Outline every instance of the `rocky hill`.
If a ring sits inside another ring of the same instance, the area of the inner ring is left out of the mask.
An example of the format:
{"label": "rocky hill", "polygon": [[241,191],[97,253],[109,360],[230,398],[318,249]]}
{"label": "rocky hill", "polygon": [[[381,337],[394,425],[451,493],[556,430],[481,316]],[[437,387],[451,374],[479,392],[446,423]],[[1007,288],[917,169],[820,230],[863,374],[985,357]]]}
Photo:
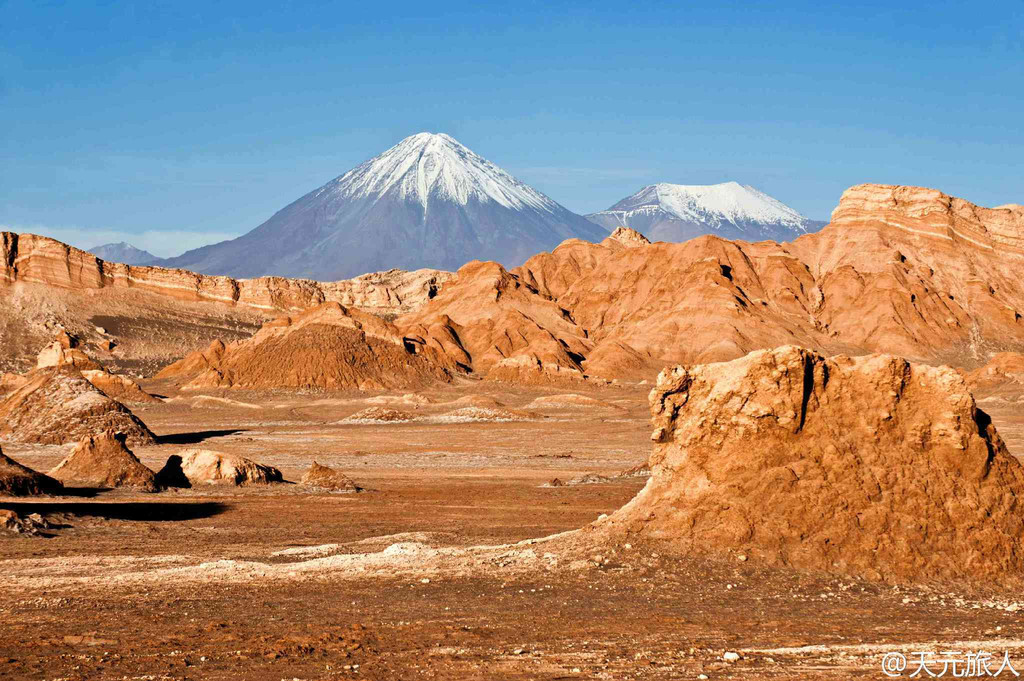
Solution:
{"label": "rocky hill", "polygon": [[421,339],[403,337],[395,326],[371,314],[347,309],[336,303],[326,303],[293,317],[282,317],[266,324],[253,337],[224,346],[216,344],[204,351],[193,353],[162,370],[156,377],[176,380],[186,389],[209,388],[292,388],[341,390],[348,389],[373,390],[420,385],[429,381],[450,381],[455,364],[443,353],[425,346]]}

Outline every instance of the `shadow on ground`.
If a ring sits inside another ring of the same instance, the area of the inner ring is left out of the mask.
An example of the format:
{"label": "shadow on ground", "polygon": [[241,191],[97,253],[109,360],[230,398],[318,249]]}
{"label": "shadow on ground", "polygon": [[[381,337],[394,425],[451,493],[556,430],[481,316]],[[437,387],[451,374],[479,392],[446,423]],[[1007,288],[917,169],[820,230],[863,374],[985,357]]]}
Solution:
{"label": "shadow on ground", "polygon": [[0,509],[11,510],[23,517],[35,513],[45,516],[49,514],[64,514],[82,517],[98,517],[110,520],[143,521],[183,521],[207,518],[221,514],[231,507],[227,504],[216,502],[105,502],[91,503],[73,502],[69,503],[28,501],[22,502],[5,502],[0,502]]}
{"label": "shadow on ground", "polygon": [[157,440],[159,444],[165,444],[184,445],[197,444],[209,439],[231,435],[239,433],[246,432],[245,429],[226,429],[222,430],[212,430],[188,432],[158,436]]}

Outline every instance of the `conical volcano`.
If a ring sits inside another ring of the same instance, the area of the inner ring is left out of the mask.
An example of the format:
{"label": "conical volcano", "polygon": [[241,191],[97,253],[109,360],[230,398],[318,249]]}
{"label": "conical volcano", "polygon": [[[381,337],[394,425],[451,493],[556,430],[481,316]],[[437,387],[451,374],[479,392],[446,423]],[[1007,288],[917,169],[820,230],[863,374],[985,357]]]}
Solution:
{"label": "conical volcano", "polygon": [[597,241],[606,236],[600,227],[573,213],[445,134],[422,133],[412,136],[289,205],[243,237],[190,251],[163,264],[205,273],[247,277],[270,275],[335,280],[377,270],[433,268],[455,270],[472,259],[495,260],[509,266],[519,265],[536,252],[550,250],[569,237]]}

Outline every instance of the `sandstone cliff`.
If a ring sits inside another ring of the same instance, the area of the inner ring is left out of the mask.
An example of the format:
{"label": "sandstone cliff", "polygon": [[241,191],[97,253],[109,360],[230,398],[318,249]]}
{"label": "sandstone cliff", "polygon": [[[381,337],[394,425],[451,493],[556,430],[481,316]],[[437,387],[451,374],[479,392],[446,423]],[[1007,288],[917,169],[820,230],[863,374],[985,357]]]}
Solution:
{"label": "sandstone cliff", "polygon": [[451,276],[448,272],[424,269],[411,272],[392,270],[367,274],[348,280],[329,282],[273,277],[246,279],[203,275],[184,270],[147,266],[135,266],[107,262],[93,255],[49,238],[35,235],[0,232],[0,280],[8,283],[25,282],[78,290],[130,288],[155,293],[168,298],[191,301],[211,301],[275,312],[299,311],[330,301],[389,314],[401,313],[416,307],[432,297],[439,286]]}

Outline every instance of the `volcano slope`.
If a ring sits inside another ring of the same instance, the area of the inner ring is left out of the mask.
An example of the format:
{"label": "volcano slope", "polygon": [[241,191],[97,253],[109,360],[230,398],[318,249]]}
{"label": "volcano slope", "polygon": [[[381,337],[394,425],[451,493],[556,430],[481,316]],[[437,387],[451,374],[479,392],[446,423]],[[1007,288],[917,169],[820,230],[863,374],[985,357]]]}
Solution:
{"label": "volcano slope", "polygon": [[396,320],[400,327],[438,336],[442,347],[453,334],[463,341],[454,351],[480,373],[500,370],[513,359],[525,367],[559,366],[565,374],[619,377],[650,375],[664,363],[721,361],[736,358],[756,349],[796,344],[828,353],[894,352],[913,359],[972,367],[985,362],[990,351],[1024,349],[1024,282],[1017,274],[1024,265],[1024,210],[1017,208],[985,209],[930,189],[882,185],[860,185],[845,191],[828,227],[789,243],[728,241],[707,235],[681,244],[648,243],[630,230],[622,230],[597,245],[573,239],[509,272],[496,265],[468,264],[426,305]]}

